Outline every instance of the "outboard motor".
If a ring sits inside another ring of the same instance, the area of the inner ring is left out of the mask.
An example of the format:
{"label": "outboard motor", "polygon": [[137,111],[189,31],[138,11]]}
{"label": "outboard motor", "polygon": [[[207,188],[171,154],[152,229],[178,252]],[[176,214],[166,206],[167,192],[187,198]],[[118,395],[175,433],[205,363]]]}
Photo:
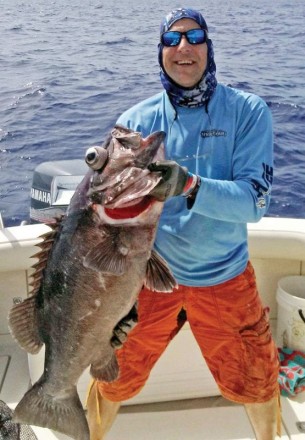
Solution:
{"label": "outboard motor", "polygon": [[30,219],[31,223],[53,223],[55,218],[65,214],[71,198],[74,193],[76,188],[88,170],[86,163],[82,160],[74,159],[76,160],[68,160],[49,162],[45,162],[38,165],[34,171],[31,192]]}

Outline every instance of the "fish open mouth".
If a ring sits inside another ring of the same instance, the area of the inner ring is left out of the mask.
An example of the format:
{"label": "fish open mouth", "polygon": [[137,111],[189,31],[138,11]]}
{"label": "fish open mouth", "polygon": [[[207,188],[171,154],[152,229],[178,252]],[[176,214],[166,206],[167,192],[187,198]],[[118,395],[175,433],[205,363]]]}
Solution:
{"label": "fish open mouth", "polygon": [[131,218],[134,218],[138,216],[143,212],[147,210],[154,202],[154,199],[151,197],[144,197],[141,201],[135,204],[119,208],[115,208],[111,209],[111,208],[104,207],[104,210],[107,216],[115,220]]}
{"label": "fish open mouth", "polygon": [[[101,170],[96,170],[91,178],[88,195],[96,209],[103,217],[103,212],[110,219],[115,221],[131,219],[138,217],[149,209],[156,201],[154,197],[149,195],[152,191],[159,183],[162,177],[161,172],[152,172],[147,168],[150,163],[164,159],[164,143],[165,133],[161,131],[153,133],[148,136],[143,140],[139,134],[123,127],[117,127],[112,134],[112,138],[108,150],[107,162]],[[95,154],[100,152],[96,149]]]}

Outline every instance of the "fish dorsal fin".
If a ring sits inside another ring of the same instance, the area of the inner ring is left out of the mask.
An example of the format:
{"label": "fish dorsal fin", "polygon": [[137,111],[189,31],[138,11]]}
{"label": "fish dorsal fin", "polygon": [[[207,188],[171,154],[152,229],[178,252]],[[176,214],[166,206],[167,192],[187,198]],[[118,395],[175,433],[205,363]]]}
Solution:
{"label": "fish dorsal fin", "polygon": [[36,295],[39,290],[43,276],[43,272],[46,266],[50,252],[61,225],[62,217],[55,219],[54,223],[50,225],[51,230],[38,238],[44,239],[36,245],[41,250],[30,258],[39,259],[36,263],[32,265],[33,272],[30,276],[29,286],[31,287],[30,296],[22,302],[14,305],[10,311],[8,319],[9,319],[9,327],[12,335],[23,349],[32,354],[38,353],[43,344],[39,336],[36,311]]}
{"label": "fish dorsal fin", "polygon": [[9,323],[9,327],[12,335],[17,341],[21,348],[25,349],[29,353],[34,354],[38,353],[43,344],[39,337],[37,320],[36,313],[36,306],[35,302],[36,300],[35,296],[32,296],[19,303],[14,305],[11,309],[8,317]]}
{"label": "fish dorsal fin", "polygon": [[40,251],[32,256],[31,258],[35,258],[39,260],[31,266],[35,271],[30,275],[30,280],[29,285],[31,288],[30,295],[36,295],[40,287],[43,276],[43,272],[46,266],[48,260],[49,254],[53,246],[54,241],[59,232],[62,219],[62,217],[55,219],[55,223],[48,226],[52,227],[50,231],[38,237],[43,239],[43,241],[37,244],[36,247],[40,247]]}
{"label": "fish dorsal fin", "polygon": [[146,277],[144,283],[145,287],[153,291],[162,292],[172,292],[174,288],[177,288],[177,284],[175,279],[172,273],[164,259],[159,255],[156,251],[152,250],[150,259],[148,260],[146,273]]}
{"label": "fish dorsal fin", "polygon": [[105,273],[113,275],[122,275],[126,271],[127,265],[127,255],[129,250],[127,247],[120,243],[120,241],[115,234],[112,234],[108,236],[91,250],[90,250],[84,258],[83,263],[85,267],[92,269],[96,271]]}

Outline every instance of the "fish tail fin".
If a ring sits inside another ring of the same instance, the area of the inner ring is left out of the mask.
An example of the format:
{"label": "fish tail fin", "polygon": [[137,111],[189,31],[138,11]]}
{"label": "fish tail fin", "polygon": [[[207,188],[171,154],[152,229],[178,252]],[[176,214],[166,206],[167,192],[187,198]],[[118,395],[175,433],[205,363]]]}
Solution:
{"label": "fish tail fin", "polygon": [[90,437],[88,425],[84,410],[78,395],[76,387],[74,387],[64,396],[53,396],[45,392],[43,381],[39,380],[28,390],[15,409],[13,417],[14,422],[24,423],[25,424],[38,426],[54,430],[69,436],[77,440],[89,440]]}

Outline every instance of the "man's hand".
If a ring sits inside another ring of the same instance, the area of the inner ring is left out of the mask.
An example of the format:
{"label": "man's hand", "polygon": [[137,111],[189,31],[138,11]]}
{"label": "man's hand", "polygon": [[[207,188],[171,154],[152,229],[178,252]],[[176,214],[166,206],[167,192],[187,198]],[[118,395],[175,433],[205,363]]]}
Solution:
{"label": "man's hand", "polygon": [[158,200],[164,201],[173,196],[181,195],[183,193],[189,176],[188,169],[185,167],[180,166],[177,162],[169,160],[165,160],[163,161],[159,161],[151,164],[147,167],[151,171],[157,171],[162,173],[162,178],[158,185],[149,193]]}
{"label": "man's hand", "polygon": [[137,302],[135,304],[127,315],[120,320],[113,330],[113,334],[110,343],[113,348],[117,349],[122,347],[124,343],[127,339],[128,333],[134,328],[138,321],[137,306]]}

